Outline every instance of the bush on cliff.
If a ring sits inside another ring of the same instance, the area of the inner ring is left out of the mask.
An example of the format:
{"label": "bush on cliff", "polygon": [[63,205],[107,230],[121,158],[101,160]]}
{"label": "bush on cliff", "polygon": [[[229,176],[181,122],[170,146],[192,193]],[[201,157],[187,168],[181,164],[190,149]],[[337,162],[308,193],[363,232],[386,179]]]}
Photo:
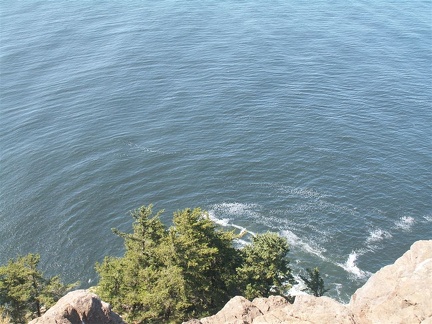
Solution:
{"label": "bush on cliff", "polygon": [[32,318],[40,316],[42,307],[49,308],[68,291],[77,284],[67,285],[62,284],[59,277],[55,276],[50,278],[45,278],[40,270],[37,269],[40,259],[39,254],[28,254],[28,255],[9,260],[7,264],[0,267],[0,317],[8,318],[15,323],[26,323],[28,318]]}
{"label": "bush on cliff", "polygon": [[124,233],[116,229],[112,231],[124,239],[126,251],[122,258],[106,257],[102,263],[95,265],[100,277],[97,293],[105,300],[111,303],[114,309],[123,315],[128,322],[178,322],[188,318],[205,316],[217,311],[234,295],[244,295],[249,298],[266,297],[272,294],[284,294],[289,287],[286,281],[293,281],[286,256],[288,245],[284,239],[275,234],[269,233],[256,236],[251,244],[242,250],[235,248],[234,242],[238,235],[219,229],[201,209],[187,209],[174,213],[172,227],[166,228],[159,219],[161,212],[153,214],[152,205],[140,207],[131,214],[134,219],[133,233]]}

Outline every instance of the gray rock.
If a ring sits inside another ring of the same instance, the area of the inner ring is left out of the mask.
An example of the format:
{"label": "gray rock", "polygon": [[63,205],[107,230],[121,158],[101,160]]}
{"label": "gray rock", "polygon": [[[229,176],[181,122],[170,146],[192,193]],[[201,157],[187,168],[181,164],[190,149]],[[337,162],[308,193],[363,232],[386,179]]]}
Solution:
{"label": "gray rock", "polygon": [[112,311],[110,305],[100,300],[98,296],[86,290],[77,290],[68,293],[63,297],[41,317],[33,320],[28,324],[124,324],[124,323],[120,316]]}

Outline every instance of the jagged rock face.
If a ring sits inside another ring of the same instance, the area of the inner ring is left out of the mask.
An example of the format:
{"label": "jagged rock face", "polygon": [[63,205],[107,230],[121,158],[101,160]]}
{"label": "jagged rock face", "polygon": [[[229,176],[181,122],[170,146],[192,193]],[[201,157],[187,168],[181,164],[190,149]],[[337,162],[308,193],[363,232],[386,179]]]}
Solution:
{"label": "jagged rock face", "polygon": [[210,317],[204,318],[199,321],[195,320],[187,322],[187,324],[247,324],[251,323],[258,324],[266,324],[270,323],[274,324],[291,323],[345,323],[350,324],[354,323],[353,316],[347,307],[327,297],[316,297],[308,295],[297,296],[295,304],[289,304],[283,297],[277,296],[272,296],[268,298],[259,298],[255,299],[251,302],[240,296],[235,297],[228,302],[222,310],[215,315]]}
{"label": "jagged rock face", "polygon": [[239,296],[236,296],[229,301],[220,312],[215,315],[201,319],[200,321],[194,320],[187,322],[189,324],[210,324],[214,323],[235,324],[251,323],[264,314],[281,308],[289,304],[286,299],[280,296],[272,296],[268,298],[259,298],[255,299],[251,302],[243,297]]}
{"label": "jagged rock face", "polygon": [[276,310],[288,305],[288,301],[284,298],[280,296],[271,296],[268,298],[258,298],[254,299],[252,303],[260,310],[262,314],[265,314],[271,311]]}
{"label": "jagged rock face", "polygon": [[385,267],[380,270],[370,278],[365,285],[357,290],[351,298],[349,306],[354,314],[354,317],[357,323],[420,323],[424,322],[432,323],[432,241],[418,241],[412,245],[410,250],[408,251],[393,264]]}
{"label": "jagged rock face", "polygon": [[278,323],[334,323],[353,324],[354,322],[353,317],[349,309],[343,305],[332,299],[327,297],[316,297],[309,295],[302,295],[297,297],[293,305],[289,304],[284,307],[276,309],[254,319],[251,323],[257,324]]}
{"label": "jagged rock face", "polygon": [[233,324],[237,324],[250,323],[256,317],[262,314],[258,307],[248,300],[240,296],[236,296],[229,301],[220,312],[213,316],[201,319],[202,324],[220,323]]}
{"label": "jagged rock face", "polygon": [[230,300],[220,312],[213,316],[205,318],[200,321],[196,320],[187,323],[193,324],[246,324],[319,323],[346,324],[393,323],[413,323],[432,324],[432,240],[415,242],[409,250],[392,265],[384,267],[370,278],[364,286],[356,291],[348,305],[343,305],[328,297],[316,297],[308,295],[297,296],[294,304],[289,304],[281,297],[259,298],[251,302],[241,297],[236,297]]}
{"label": "jagged rock face", "polygon": [[37,318],[28,324],[109,324],[124,324],[119,315],[111,311],[110,305],[100,300],[98,296],[86,290],[77,290],[69,293],[63,297],[41,317]]}

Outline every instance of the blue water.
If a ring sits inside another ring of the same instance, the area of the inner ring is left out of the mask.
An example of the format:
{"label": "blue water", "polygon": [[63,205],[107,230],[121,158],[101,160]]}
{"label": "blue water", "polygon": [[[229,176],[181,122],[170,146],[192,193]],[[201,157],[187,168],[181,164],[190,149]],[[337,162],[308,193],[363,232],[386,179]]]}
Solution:
{"label": "blue water", "polygon": [[376,270],[396,260],[416,240],[432,238],[432,2],[428,1],[226,1],[67,1],[0,1],[1,24],[0,55],[0,264],[20,253],[36,252],[42,254],[41,266],[47,274],[60,274],[65,281],[80,280],[85,288],[98,282],[92,266],[106,255],[122,255],[122,241],[110,233],[113,226],[127,231],[132,223],[127,211],[152,202],[156,209],[166,209],[163,219],[168,225],[173,210],[199,206],[209,211],[210,216],[225,228],[255,232],[275,231],[286,237],[291,245],[290,257],[295,273],[306,267],[320,266],[332,296],[344,302]]}

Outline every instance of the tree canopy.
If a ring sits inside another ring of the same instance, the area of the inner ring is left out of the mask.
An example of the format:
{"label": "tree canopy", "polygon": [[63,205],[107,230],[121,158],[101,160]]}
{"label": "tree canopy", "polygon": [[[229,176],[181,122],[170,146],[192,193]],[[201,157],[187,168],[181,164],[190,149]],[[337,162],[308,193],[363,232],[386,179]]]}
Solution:
{"label": "tree canopy", "polygon": [[236,295],[244,295],[249,298],[266,297],[272,294],[285,294],[293,279],[286,254],[289,250],[286,240],[273,233],[268,233],[255,236],[252,243],[243,249],[236,249],[234,240],[240,237],[233,232],[221,230],[209,217],[207,213],[198,208],[181,210],[174,213],[172,226],[168,228],[164,226],[160,219],[161,212],[154,214],[151,205],[141,207],[131,213],[134,220],[132,233],[125,233],[113,228],[113,233],[125,239],[125,253],[123,257],[105,257],[102,263],[95,265],[100,277],[97,293],[129,321],[138,323],[163,322],[179,322],[189,318],[206,316],[219,310],[228,300]]}
{"label": "tree canopy", "polygon": [[[112,233],[124,239],[125,253],[120,257],[106,256],[102,262],[95,265],[100,278],[96,292],[130,323],[176,323],[192,318],[200,318],[216,313],[234,296],[242,295],[251,300],[257,297],[267,297],[271,295],[281,295],[289,298],[288,290],[295,281],[292,275],[287,256],[289,249],[287,241],[275,233],[269,232],[253,236],[251,242],[243,248],[238,248],[236,241],[242,234],[223,230],[209,218],[208,213],[198,208],[180,210],[173,213],[172,226],[166,227],[160,219],[163,210],[154,214],[152,205],[140,207],[130,213],[133,219],[132,232],[123,232],[115,228]],[[41,257],[37,254],[30,254],[9,260],[7,264],[0,267],[0,318],[8,318],[14,323],[24,323],[31,318],[38,317],[76,284],[64,285],[58,276],[47,278],[37,269]],[[308,277],[300,276],[309,290],[316,296],[322,296],[327,290],[318,268],[313,270],[307,269]]]}
{"label": "tree canopy", "polygon": [[68,285],[63,284],[58,276],[47,278],[44,277],[42,272],[37,269],[40,259],[39,254],[30,254],[9,260],[7,264],[0,267],[0,315],[10,317],[14,323],[26,323],[28,318],[32,318],[41,316],[41,307],[49,308],[68,291],[73,288],[76,284]]}
{"label": "tree canopy", "polygon": [[246,246],[241,252],[243,257],[243,262],[241,267],[237,269],[239,277],[239,281],[242,285],[243,293],[244,297],[248,299],[252,299],[256,297],[266,297],[270,294],[284,295],[294,282],[289,265],[289,261],[287,257],[289,251],[288,242],[275,233],[266,233],[266,234],[254,236],[251,244]]}

